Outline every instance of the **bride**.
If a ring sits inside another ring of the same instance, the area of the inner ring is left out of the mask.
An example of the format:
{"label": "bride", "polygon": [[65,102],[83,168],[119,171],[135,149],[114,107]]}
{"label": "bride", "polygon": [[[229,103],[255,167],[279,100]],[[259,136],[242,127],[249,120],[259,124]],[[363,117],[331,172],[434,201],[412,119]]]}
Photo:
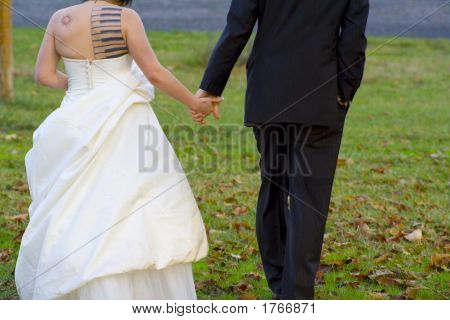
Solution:
{"label": "bride", "polygon": [[[192,270],[192,264],[206,256],[208,248],[206,233],[200,213],[187,179],[170,144],[167,140],[149,103],[154,97],[153,86],[186,105],[195,121],[203,123],[205,116],[217,111],[221,98],[198,98],[189,91],[167,70],[159,63],[147,39],[141,19],[135,11],[126,7],[131,1],[88,1],[56,12],[51,19],[37,60],[36,79],[40,84],[67,91],[61,106],[48,116],[33,134],[33,148],[26,154],[25,161],[32,202],[29,208],[30,221],[22,240],[15,272],[17,288],[21,299],[196,299]],[[62,57],[67,75],[57,70],[57,65]],[[151,156],[142,151],[149,145],[153,146]]]}

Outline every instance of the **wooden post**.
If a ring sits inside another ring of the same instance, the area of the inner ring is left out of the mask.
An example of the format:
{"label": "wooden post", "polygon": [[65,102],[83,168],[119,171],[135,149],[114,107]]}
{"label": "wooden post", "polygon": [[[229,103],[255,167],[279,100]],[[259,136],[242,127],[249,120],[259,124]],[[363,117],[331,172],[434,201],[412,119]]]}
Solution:
{"label": "wooden post", "polygon": [[11,100],[13,97],[13,63],[12,40],[12,21],[11,6],[12,0],[0,0],[0,97],[7,101]]}

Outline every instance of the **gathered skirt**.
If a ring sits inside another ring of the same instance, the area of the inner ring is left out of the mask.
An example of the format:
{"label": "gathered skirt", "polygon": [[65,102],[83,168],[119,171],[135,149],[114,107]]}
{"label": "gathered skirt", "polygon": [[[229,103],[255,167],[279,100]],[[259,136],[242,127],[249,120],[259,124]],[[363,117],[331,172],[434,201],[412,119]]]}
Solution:
{"label": "gathered skirt", "polygon": [[167,267],[161,270],[141,270],[101,277],[91,281],[79,288],[57,299],[62,300],[195,300],[197,299],[191,263],[184,263]]}
{"label": "gathered skirt", "polygon": [[[33,135],[33,147],[26,155],[25,162],[32,201],[29,208],[30,221],[22,238],[15,271],[16,284],[20,298],[26,300],[81,299],[107,300],[112,299],[196,299],[191,264],[205,257],[208,251],[207,235],[200,211],[186,175],[150,104],[153,93],[145,89],[150,85],[141,71],[134,68],[127,70],[128,59],[109,64],[106,60],[104,68],[117,76],[95,86],[88,91],[69,90],[62,105],[46,118]],[[73,61],[71,78],[82,82],[84,78],[84,62]],[[120,72],[119,82],[115,79]]]}

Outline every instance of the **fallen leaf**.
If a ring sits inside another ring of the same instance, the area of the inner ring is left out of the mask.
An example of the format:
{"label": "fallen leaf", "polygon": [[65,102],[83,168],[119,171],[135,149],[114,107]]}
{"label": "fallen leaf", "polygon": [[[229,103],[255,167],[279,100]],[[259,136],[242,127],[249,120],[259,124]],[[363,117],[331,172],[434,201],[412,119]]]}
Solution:
{"label": "fallen leaf", "polygon": [[230,253],[230,256],[235,259],[237,260],[241,260],[241,256],[237,254]]}
{"label": "fallen leaf", "polygon": [[388,276],[382,276],[375,279],[375,280],[378,284],[390,286],[401,285],[403,284],[403,281],[401,279],[395,278]]}
{"label": "fallen leaf", "polygon": [[258,251],[255,247],[251,246],[250,246],[243,252],[243,256],[250,256],[255,255],[259,252]]}
{"label": "fallen leaf", "polygon": [[403,219],[404,218],[400,216],[393,214],[395,215],[391,215],[387,217],[388,223],[390,225],[396,225],[400,223]]}
{"label": "fallen leaf", "polygon": [[367,202],[369,199],[367,196],[358,196],[356,199],[358,202],[363,203]]}
{"label": "fallen leaf", "polygon": [[376,300],[380,300],[389,298],[389,294],[386,292],[371,292],[369,295],[371,299]]}
{"label": "fallen leaf", "polygon": [[14,216],[6,216],[6,219],[12,221],[23,222],[27,221],[28,217],[28,213],[23,213],[25,214],[22,214]]}
{"label": "fallen leaf", "polygon": [[4,138],[7,142],[8,141],[17,140],[18,138],[17,134],[8,134],[10,135],[5,135]]}
{"label": "fallen leaf", "polygon": [[385,174],[386,172],[390,167],[389,165],[380,167],[372,168],[371,171],[382,174]]}
{"label": "fallen leaf", "polygon": [[385,255],[381,255],[376,258],[375,257],[375,261],[374,259],[375,263],[380,264],[378,263],[383,263],[385,261],[389,258],[389,255],[383,254]]}
{"label": "fallen leaf", "polygon": [[429,156],[433,159],[438,159],[442,157],[444,155],[440,152],[436,152],[438,153],[434,153]]}
{"label": "fallen leaf", "polygon": [[233,222],[231,226],[233,230],[234,229],[238,231],[241,231],[247,229],[247,230],[251,230],[252,228],[248,222],[244,221],[242,222]]}
{"label": "fallen leaf", "polygon": [[262,276],[258,273],[254,272],[250,272],[245,274],[244,275],[244,276],[254,280],[261,280],[262,278]]}
{"label": "fallen leaf", "polygon": [[368,276],[366,274],[362,274],[359,272],[350,272],[350,275],[357,278],[359,280],[363,281],[368,279]]}
{"label": "fallen leaf", "polygon": [[367,277],[372,280],[375,281],[379,284],[391,286],[396,285],[402,285],[403,281],[402,280],[397,278],[397,275],[393,272],[389,270],[385,269],[381,269],[375,271]]}
{"label": "fallen leaf", "polygon": [[242,183],[241,178],[240,180],[240,176],[235,176],[237,177],[233,178],[232,182],[236,185],[241,185]]}
{"label": "fallen leaf", "polygon": [[418,292],[422,290],[429,290],[429,288],[423,286],[420,286],[416,287],[408,287],[405,292],[405,297],[408,299],[416,299],[417,297]]}
{"label": "fallen leaf", "polygon": [[435,255],[431,256],[431,266],[434,267],[449,267],[450,261],[450,254],[433,254]]}
{"label": "fallen leaf", "polygon": [[252,288],[252,285],[250,284],[244,283],[242,282],[237,284],[233,286],[232,287],[233,291],[239,293],[244,293],[248,290]]}
{"label": "fallen leaf", "polygon": [[16,191],[23,193],[28,193],[29,189],[28,183],[20,181],[18,181],[12,189],[15,191]]}
{"label": "fallen leaf", "polygon": [[342,242],[344,243],[335,242],[334,245],[336,247],[349,247],[353,245],[353,243],[351,242]]}
{"label": "fallen leaf", "polygon": [[224,200],[225,205],[229,205],[227,206],[237,203],[237,199],[235,197],[231,196],[230,197],[226,197]]}
{"label": "fallen leaf", "polygon": [[365,223],[362,223],[358,225],[358,230],[363,234],[367,236],[371,236],[372,235],[372,231],[369,226]]}
{"label": "fallen leaf", "polygon": [[399,253],[409,256],[411,253],[406,250],[403,246],[399,245],[394,245],[396,246],[393,246],[391,251],[397,253]]}
{"label": "fallen leaf", "polygon": [[249,211],[247,207],[239,207],[239,206],[235,208],[233,212],[235,213],[233,214],[240,215],[244,215],[248,214]]}
{"label": "fallen leaf", "polygon": [[0,252],[0,262],[4,263],[9,261],[12,253],[12,250],[10,249],[1,249]]}
{"label": "fallen leaf", "polygon": [[341,282],[338,286],[338,287],[351,288],[355,289],[359,287],[360,285],[360,283],[356,281],[343,281],[345,282]]}
{"label": "fallen leaf", "polygon": [[217,283],[213,280],[209,279],[210,280],[201,280],[195,281],[195,286],[197,290],[199,290],[203,289],[207,287],[217,287]]}
{"label": "fallen leaf", "polygon": [[350,165],[354,164],[354,160],[351,158],[339,158],[337,163],[339,167],[340,166]]}
{"label": "fallen leaf", "polygon": [[323,284],[325,283],[324,278],[325,273],[326,273],[333,269],[332,268],[330,265],[325,265],[321,264],[319,267],[319,270],[317,271],[315,280],[316,284]]}
{"label": "fallen leaf", "polygon": [[406,235],[404,238],[409,241],[412,242],[418,241],[422,239],[422,231],[421,229],[417,229],[412,232]]}
{"label": "fallen leaf", "polygon": [[399,224],[400,228],[397,227],[393,228],[392,228],[387,232],[393,236],[389,238],[386,240],[390,242],[394,241],[398,241],[404,237],[405,235],[405,234],[402,229],[403,227],[404,226],[400,225]]}
{"label": "fallen leaf", "polygon": [[23,229],[19,231],[19,232],[13,239],[14,242],[20,244],[22,238],[24,233],[24,230]]}
{"label": "fallen leaf", "polygon": [[319,268],[319,272],[325,273],[329,272],[332,268],[331,265],[327,264],[320,264]]}
{"label": "fallen leaf", "polygon": [[217,218],[224,219],[222,218],[226,218],[226,214],[219,212],[215,211],[217,212],[212,212],[211,215]]}
{"label": "fallen leaf", "polygon": [[394,202],[393,204],[396,209],[400,212],[408,210],[411,210],[411,208],[407,205],[403,203],[398,202]]}
{"label": "fallen leaf", "polygon": [[385,269],[378,269],[380,270],[376,270],[369,275],[369,278],[373,280],[379,277],[384,276],[394,276],[394,273],[392,271]]}

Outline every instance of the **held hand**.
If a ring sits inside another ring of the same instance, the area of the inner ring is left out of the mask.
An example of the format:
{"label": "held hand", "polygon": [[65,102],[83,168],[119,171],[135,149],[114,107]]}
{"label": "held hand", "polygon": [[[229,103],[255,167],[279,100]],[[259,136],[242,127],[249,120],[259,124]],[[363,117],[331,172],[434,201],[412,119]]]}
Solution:
{"label": "held hand", "polygon": [[[208,97],[212,98],[217,96],[212,95],[205,91],[201,89],[199,89],[196,94],[197,97],[202,98]],[[224,100],[222,96],[222,100],[218,103],[214,103],[213,106],[213,114],[214,116],[218,121],[219,117],[219,109],[220,103]]]}
{"label": "held hand", "polygon": [[220,103],[224,100],[220,97],[208,97],[198,98],[197,96],[197,101],[193,107],[191,109],[195,112],[204,114],[206,116],[210,115],[214,110],[215,105],[221,104]]}
{"label": "held hand", "polygon": [[217,109],[219,104],[224,100],[220,97],[196,97],[195,103],[189,108],[193,120],[201,124],[204,124],[204,120],[206,116],[208,116],[212,113],[216,112],[215,109]]}

